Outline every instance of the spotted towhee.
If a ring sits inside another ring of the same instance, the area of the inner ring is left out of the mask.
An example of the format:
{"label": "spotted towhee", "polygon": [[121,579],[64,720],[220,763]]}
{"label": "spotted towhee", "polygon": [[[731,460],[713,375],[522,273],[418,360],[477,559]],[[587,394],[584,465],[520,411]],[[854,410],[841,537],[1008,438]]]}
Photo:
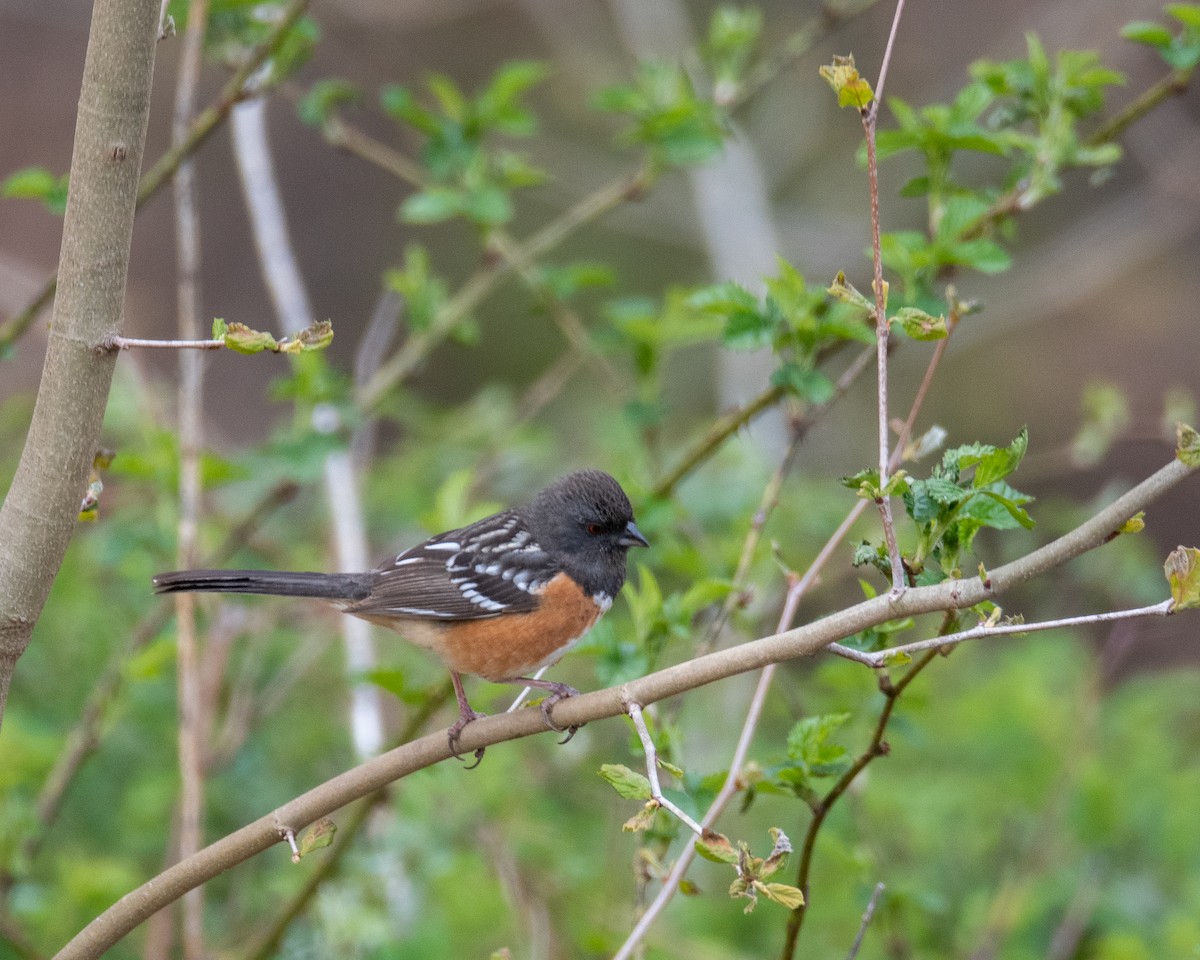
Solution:
{"label": "spotted towhee", "polygon": [[163,573],[152,578],[157,593],[189,591],[279,595],[322,599],[342,611],[389,628],[438,656],[450,671],[461,714],[448,733],[452,752],[465,725],[480,716],[468,704],[460,674],[475,674],[494,682],[532,685],[552,692],[541,707],[549,725],[551,706],[578,691],[558,682],[531,678],[525,675],[558,661],[608,609],[625,581],[627,549],[649,545],[635,524],[629,499],[608,473],[586,469],[560,478],[524,505],[489,516],[460,529],[438,534],[367,572],[337,574],[243,570],[195,570]]}

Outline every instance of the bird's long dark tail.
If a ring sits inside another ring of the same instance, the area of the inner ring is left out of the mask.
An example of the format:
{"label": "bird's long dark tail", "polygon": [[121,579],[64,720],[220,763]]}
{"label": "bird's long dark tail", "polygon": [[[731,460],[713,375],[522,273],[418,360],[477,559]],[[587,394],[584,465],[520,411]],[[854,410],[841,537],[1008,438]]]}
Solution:
{"label": "bird's long dark tail", "polygon": [[256,570],[186,570],[159,574],[152,578],[156,593],[194,592],[209,592],[287,596],[335,600],[361,600],[370,593],[370,574],[364,573],[337,574]]}

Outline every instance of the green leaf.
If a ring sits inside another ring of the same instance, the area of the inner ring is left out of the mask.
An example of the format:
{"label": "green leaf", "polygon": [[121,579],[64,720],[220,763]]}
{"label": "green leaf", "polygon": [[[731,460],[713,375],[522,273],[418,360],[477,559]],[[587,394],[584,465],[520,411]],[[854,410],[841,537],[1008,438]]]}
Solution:
{"label": "green leaf", "polygon": [[874,302],[868,299],[859,291],[847,282],[843,272],[839,271],[834,281],[827,289],[827,293],[835,299],[859,308],[869,314],[873,314],[875,309]]}
{"label": "green leaf", "polygon": [[599,773],[616,791],[623,799],[648,800],[652,799],[652,790],[649,780],[643,775],[623,765],[605,764],[600,768]]}
{"label": "green leaf", "polygon": [[781,883],[759,883],[758,888],[764,896],[790,910],[796,909],[804,904],[805,900],[802,891],[797,887]]}
{"label": "green leaf", "polygon": [[1171,610],[1176,610],[1200,607],[1200,552],[1197,548],[1180,546],[1170,554],[1164,564],[1164,571],[1169,584],[1173,602]]}
{"label": "green leaf", "polygon": [[818,370],[803,367],[795,363],[784,363],[771,376],[772,385],[781,387],[813,404],[822,404],[831,399],[835,391],[834,385],[823,373]]}
{"label": "green leaf", "polygon": [[861,110],[868,106],[874,99],[874,93],[870,85],[858,72],[852,55],[834,57],[832,63],[819,67],[819,74],[837,94],[839,107],[852,107]]}
{"label": "green leaf", "polygon": [[1123,534],[1134,534],[1142,532],[1145,528],[1144,511],[1139,511],[1124,522],[1118,529],[1118,533]]}
{"label": "green leaf", "polygon": [[46,169],[39,167],[27,167],[12,173],[0,183],[0,195],[10,198],[40,200],[54,215],[62,215],[65,210],[68,192],[68,175],[56,176]]}
{"label": "green leaf", "polygon": [[298,852],[293,854],[293,862],[298,862],[303,857],[319,849],[331,846],[337,829],[335,822],[327,817],[319,820],[315,823],[298,839]]}
{"label": "green leaf", "polygon": [[1133,21],[1121,28],[1120,35],[1125,39],[1162,49],[1169,47],[1173,38],[1169,30],[1160,24],[1147,21]]}
{"label": "green leaf", "polygon": [[[994,491],[985,489],[978,491],[979,495],[989,498],[1000,505],[1018,525],[1026,529],[1031,529],[1036,525],[1031,517],[1017,502]],[[998,522],[993,515],[986,524],[996,529],[1004,529],[1009,525]],[[969,508],[964,515],[982,518],[980,511]]]}
{"label": "green leaf", "polygon": [[1200,466],[1200,434],[1192,427],[1181,422],[1176,425],[1176,457],[1187,466],[1192,467]]}
{"label": "green leaf", "polygon": [[739,860],[739,852],[725,835],[706,829],[702,838],[696,841],[695,848],[697,853],[706,860],[717,863],[736,864]]}
{"label": "green leaf", "polygon": [[259,353],[265,350],[274,351],[278,349],[278,343],[272,335],[266,332],[254,330],[239,322],[227,324],[223,339],[226,347],[240,353],[249,355]]}
{"label": "green leaf", "polygon": [[850,720],[850,713],[840,713],[805,718],[797,722],[789,733],[787,741],[787,753],[789,758],[803,764],[810,776],[829,776],[841,770],[846,753],[846,748],[829,740],[833,734]]}
{"label": "green leaf", "polygon": [[972,455],[963,457],[959,462],[959,469],[965,469],[975,464],[976,468],[972,485],[978,490],[1006,477],[1016,469],[1025,454],[1028,444],[1028,428],[1023,428],[1007,448],[992,448],[990,452],[979,456]]}
{"label": "green leaf", "polygon": [[891,318],[893,323],[898,323],[907,335],[915,340],[926,341],[941,339],[946,337],[948,333],[945,316],[941,315],[935,317],[915,307],[904,307],[897,311]]}
{"label": "green leaf", "polygon": [[470,220],[483,226],[497,226],[511,221],[514,212],[511,199],[506,191],[496,185],[486,185],[468,193],[462,210]]}
{"label": "green leaf", "polygon": [[360,101],[362,94],[358,87],[348,81],[340,79],[327,79],[316,82],[297,106],[297,113],[302,122],[308,125],[319,127],[330,121],[341,106]]}
{"label": "green leaf", "polygon": [[1200,29],[1200,3],[1174,3],[1164,6],[1166,12],[1186,26]]}
{"label": "green leaf", "polygon": [[432,186],[409,196],[400,206],[400,219],[408,223],[427,224],[442,222],[464,212],[468,202],[459,190],[450,187]]}

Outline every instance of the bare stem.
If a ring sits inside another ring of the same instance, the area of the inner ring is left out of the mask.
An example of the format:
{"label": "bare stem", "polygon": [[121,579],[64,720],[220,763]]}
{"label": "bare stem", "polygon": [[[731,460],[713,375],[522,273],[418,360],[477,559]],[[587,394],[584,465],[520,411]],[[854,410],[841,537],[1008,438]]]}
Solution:
{"label": "bare stem", "polygon": [[[936,652],[929,652],[913,664],[899,682],[893,683],[885,676],[879,684],[885,700],[872,735],[865,749],[850,765],[821,799],[815,803],[802,846],[796,884],[804,893],[805,901],[793,910],[788,923],[781,960],[791,960],[795,953],[796,944],[810,905],[808,882],[817,838],[828,814],[841,796],[873,760],[888,753],[884,736],[898,700],[908,686],[936,656]],[[953,614],[947,613],[945,622],[949,623]]]}
{"label": "bare stem", "polygon": [[[256,46],[222,89],[215,101],[194,117],[183,140],[164,153],[141,177],[137,195],[138,208],[147,201],[175,172],[183,161],[197,150],[227,117],[233,106],[249,96],[248,83],[266,60],[274,54],[307,7],[309,0],[291,0],[269,34]],[[41,312],[53,299],[57,285],[57,275],[51,275],[29,303],[0,326],[0,349],[14,343],[26,333]],[[261,87],[257,93],[266,92]]]}
{"label": "bare stem", "polygon": [[206,350],[215,350],[224,348],[225,342],[221,339],[178,339],[168,340],[129,338],[121,336],[112,336],[105,343],[105,348],[115,350],[145,349]]}
{"label": "bare stem", "polygon": [[984,624],[965,630],[874,652],[859,651],[836,643],[829,646],[829,652],[873,668],[884,667],[898,657],[928,650],[942,650],[969,640],[992,636],[1017,635],[1104,622],[1155,616],[1167,616],[1173,613],[1174,600],[1168,599],[1159,603],[1138,608],[1030,623]]}
{"label": "bare stem", "polygon": [[[881,252],[878,170],[875,139],[878,98],[863,113],[862,119],[866,140],[870,204],[874,295],[877,342],[879,487],[882,493],[876,502],[880,512],[892,575],[892,595],[897,596],[904,591],[906,584],[903,563],[897,543],[891,505],[891,496],[888,492],[890,455],[888,403],[888,345],[890,325],[887,315],[887,289],[884,283]],[[904,1],[899,0],[876,90],[882,88]]]}
{"label": "bare stem", "polygon": [[658,762],[656,749],[645,722],[641,708],[638,704],[630,702],[626,711],[633,722],[642,745],[646,760],[647,777],[650,783],[652,798],[662,807],[670,812],[686,826],[697,837],[703,836],[703,828],[694,819],[663,795],[657,771]]}
{"label": "bare stem", "polygon": [[872,920],[885,888],[885,883],[878,882],[875,886],[871,897],[863,914],[858,932],[847,955],[847,960],[855,960],[859,952],[867,930]]}
{"label": "bare stem", "polygon": [[[180,860],[196,854],[203,842],[204,789],[208,718],[200,674],[201,651],[195,616],[195,596],[178,594],[175,599],[177,629],[178,737],[180,778],[178,853]],[[179,484],[178,563],[183,570],[194,566],[198,556],[198,535],[202,492],[200,465],[203,427],[202,416],[204,371],[202,356],[185,350],[179,354],[178,422],[180,451]],[[189,157],[178,168],[173,184],[174,189],[177,265],[177,328],[181,342],[196,342],[200,328],[201,294],[200,290],[201,234],[196,195],[194,161]],[[191,0],[180,57],[172,128],[175,147],[186,140],[193,114],[209,8],[208,0]],[[184,960],[199,960],[205,953],[203,918],[203,886],[189,891],[183,898],[182,944]]]}
{"label": "bare stem", "polygon": [[[874,100],[871,106],[872,114],[877,113],[879,106],[882,101],[886,78],[892,55],[900,21],[902,16],[905,0],[897,0],[896,7],[879,74],[874,93]],[[872,116],[872,125],[875,120]]]}

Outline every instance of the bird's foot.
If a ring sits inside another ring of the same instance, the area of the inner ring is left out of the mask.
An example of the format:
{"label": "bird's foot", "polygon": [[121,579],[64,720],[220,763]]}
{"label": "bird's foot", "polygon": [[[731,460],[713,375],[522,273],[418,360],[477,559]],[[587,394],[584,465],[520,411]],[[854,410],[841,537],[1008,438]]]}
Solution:
{"label": "bird's foot", "polygon": [[[456,759],[463,761],[458,745],[460,735],[467,725],[474,720],[485,718],[486,714],[479,713],[469,708],[462,709],[459,719],[447,730],[449,748],[452,756]],[[474,762],[465,768],[469,770],[478,766],[486,749],[481,747],[474,751]]]}
{"label": "bird's foot", "polygon": [[543,718],[547,726],[553,730],[567,734],[559,743],[564,744],[570,741],[578,730],[578,726],[562,727],[553,720],[551,713],[554,706],[563,700],[579,694],[578,690],[565,684],[553,681],[539,680],[534,680],[530,678],[520,678],[516,681],[550,691],[550,695],[541,702],[540,707]]}

